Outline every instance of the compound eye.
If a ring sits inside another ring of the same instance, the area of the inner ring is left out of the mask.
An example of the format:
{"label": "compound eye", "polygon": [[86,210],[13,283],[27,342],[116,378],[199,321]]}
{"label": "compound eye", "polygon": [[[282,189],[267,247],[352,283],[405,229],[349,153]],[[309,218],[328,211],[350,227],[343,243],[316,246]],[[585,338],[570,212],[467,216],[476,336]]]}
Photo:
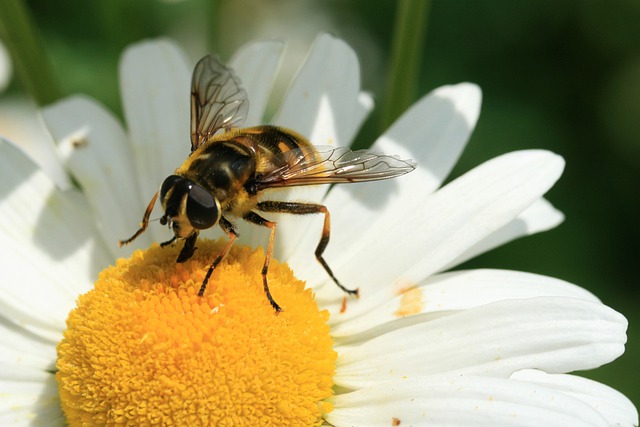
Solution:
{"label": "compound eye", "polygon": [[185,179],[181,177],[176,175],[171,175],[165,179],[161,187],[160,192],[160,200],[165,200],[166,195],[169,191],[170,190],[175,188],[177,183],[184,180]]}
{"label": "compound eye", "polygon": [[202,230],[210,228],[218,222],[219,218],[219,211],[217,202],[211,193],[198,185],[194,184],[189,192],[186,204],[186,210],[187,216],[193,228]]}

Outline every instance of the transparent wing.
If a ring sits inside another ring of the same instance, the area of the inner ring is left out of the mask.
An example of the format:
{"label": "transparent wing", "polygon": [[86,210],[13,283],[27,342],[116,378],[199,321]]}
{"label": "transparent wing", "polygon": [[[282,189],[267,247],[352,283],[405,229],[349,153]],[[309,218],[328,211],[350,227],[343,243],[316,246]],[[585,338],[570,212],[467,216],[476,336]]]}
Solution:
{"label": "transparent wing", "polygon": [[248,112],[248,101],[246,91],[240,86],[240,81],[233,71],[220,62],[216,56],[208,55],[200,60],[195,67],[192,78],[191,99],[191,145],[193,151],[215,134],[220,128],[228,129],[241,126]]}
{"label": "transparent wing", "polygon": [[366,150],[351,151],[347,148],[329,148],[305,149],[297,149],[281,153],[272,160],[273,170],[257,179],[257,190],[269,188],[321,184],[360,182],[388,179],[403,175],[415,169],[416,165],[412,160],[403,160],[394,156],[379,154]]}

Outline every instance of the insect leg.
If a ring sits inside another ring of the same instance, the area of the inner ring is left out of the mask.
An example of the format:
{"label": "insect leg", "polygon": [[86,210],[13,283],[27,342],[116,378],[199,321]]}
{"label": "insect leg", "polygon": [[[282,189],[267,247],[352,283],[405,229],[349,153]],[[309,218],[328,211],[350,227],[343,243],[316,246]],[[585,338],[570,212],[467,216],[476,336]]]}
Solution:
{"label": "insect leg", "polygon": [[322,231],[321,238],[315,251],[316,258],[321,265],[337,286],[345,292],[345,293],[358,296],[360,290],[347,288],[340,283],[334,275],[330,267],[322,256],[328,244],[330,236],[330,214],[326,206],[318,204],[291,202],[269,201],[265,201],[257,204],[257,209],[264,212],[287,213],[301,215],[320,213],[324,214],[324,223]]}
{"label": "insect leg", "polygon": [[121,240],[118,242],[120,247],[130,243],[134,240],[147,229],[149,221],[150,216],[158,196],[158,192],[157,191],[148,205],[139,228],[133,236],[125,240]]}
{"label": "insect leg", "polygon": [[174,235],[170,240],[160,243],[160,247],[165,247],[174,243],[177,239],[176,235],[175,237]]}
{"label": "insect leg", "polygon": [[271,294],[268,286],[267,275],[270,262],[274,246],[276,228],[277,224],[274,222],[269,221],[263,218],[254,212],[251,211],[242,217],[243,219],[249,222],[259,225],[267,227],[270,229],[270,236],[267,250],[264,264],[261,272],[263,280],[263,285],[264,291],[270,303],[277,313],[281,312],[281,307],[276,303]]}
{"label": "insect leg", "polygon": [[231,223],[225,218],[221,216],[219,224],[222,230],[226,232],[229,238],[229,241],[220,254],[216,258],[212,263],[209,268],[198,293],[198,296],[203,296],[206,289],[207,284],[213,272],[216,267],[224,258],[228,252],[239,235]]}
{"label": "insect leg", "polygon": [[[186,238],[185,243],[178,256],[176,262],[181,263],[186,261],[191,258],[196,249],[195,245],[198,237],[199,232],[193,232],[190,236]],[[175,238],[170,241],[163,243],[163,245],[166,244],[171,243]]]}

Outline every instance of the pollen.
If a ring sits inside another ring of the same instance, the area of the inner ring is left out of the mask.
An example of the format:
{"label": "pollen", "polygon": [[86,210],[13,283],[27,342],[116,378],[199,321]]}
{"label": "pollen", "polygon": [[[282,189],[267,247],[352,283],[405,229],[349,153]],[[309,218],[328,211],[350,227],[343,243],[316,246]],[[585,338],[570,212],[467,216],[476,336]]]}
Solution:
{"label": "pollen", "polygon": [[101,273],[93,289],[78,299],[77,306],[69,315],[63,340],[58,344],[57,381],[63,410],[69,426],[101,425],[250,426],[312,426],[322,424],[323,415],[333,409],[326,399],[332,396],[336,357],[327,322],[329,314],[318,309],[313,293],[294,277],[287,265],[271,261],[268,278],[271,294],[284,310],[277,315],[265,296],[260,272],[264,261],[264,252],[244,247],[233,248],[213,273],[203,297],[196,295],[211,262],[220,252],[223,243],[202,240],[192,259],[184,263],[175,263],[179,248],[153,246],[148,250],[135,252],[129,260],[121,259]]}

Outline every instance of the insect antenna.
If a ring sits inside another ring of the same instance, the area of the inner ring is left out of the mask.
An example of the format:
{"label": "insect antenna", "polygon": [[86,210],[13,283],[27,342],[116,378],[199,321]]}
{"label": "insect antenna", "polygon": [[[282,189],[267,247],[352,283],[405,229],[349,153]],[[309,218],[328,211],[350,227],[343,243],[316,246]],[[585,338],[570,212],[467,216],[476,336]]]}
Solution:
{"label": "insect antenna", "polygon": [[145,212],[139,229],[135,232],[133,236],[125,240],[120,240],[118,243],[120,247],[121,247],[130,243],[134,240],[147,229],[149,222],[149,218],[150,216],[158,196],[158,192],[156,192],[147,207]]}

